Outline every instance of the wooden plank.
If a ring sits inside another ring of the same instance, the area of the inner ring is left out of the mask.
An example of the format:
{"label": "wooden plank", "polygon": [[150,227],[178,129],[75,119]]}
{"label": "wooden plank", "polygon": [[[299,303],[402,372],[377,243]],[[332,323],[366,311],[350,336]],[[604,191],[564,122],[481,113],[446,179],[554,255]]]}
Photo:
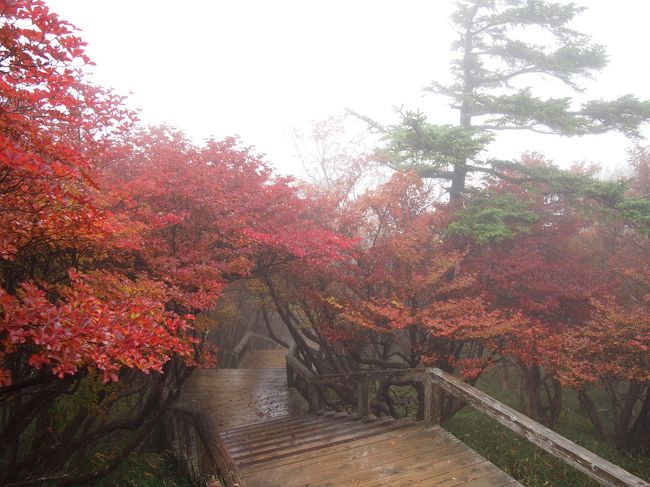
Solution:
{"label": "wooden plank", "polygon": [[[264,341],[269,343],[276,347],[281,346],[271,338],[265,335],[250,331],[247,331],[232,350],[222,350],[218,353],[226,358],[225,365],[230,366],[235,368],[244,366],[249,367],[256,362],[252,358],[253,362],[246,363],[248,357],[252,352],[256,352],[259,350],[249,350],[255,346],[255,341]],[[273,362],[260,362],[255,368],[267,366],[266,367],[278,365],[275,359]],[[280,350],[282,354],[287,353],[283,350]]]}
{"label": "wooden plank", "polygon": [[327,415],[318,415],[290,416],[290,421],[277,422],[270,419],[269,424],[259,423],[257,427],[251,429],[247,428],[243,430],[236,429],[223,431],[222,434],[229,442],[238,442],[259,441],[272,436],[281,435],[288,435],[302,430],[328,426],[340,422],[358,422],[358,417],[346,414],[341,416]]}
{"label": "wooden plank", "polygon": [[[387,440],[369,445],[363,445],[356,448],[320,458],[320,462],[306,462],[300,461],[293,464],[290,468],[284,467],[258,474],[257,478],[262,486],[264,479],[274,479],[278,485],[318,485],[324,481],[340,485],[356,485],[369,478],[378,478],[387,471],[395,472],[410,468],[411,462],[418,460],[431,463],[431,456],[436,454],[440,456],[450,456],[459,452],[455,449],[463,446],[458,442],[450,446],[448,438],[432,438],[423,434],[422,428],[418,430],[419,435],[410,435],[398,442]],[[242,474],[248,485],[255,485],[244,470]]]}
{"label": "wooden plank", "polygon": [[495,466],[482,458],[482,461],[462,466],[455,466],[451,469],[433,476],[428,476],[408,485],[423,487],[427,486],[446,487],[454,487],[464,485],[469,482],[490,474],[496,471],[500,474],[505,475],[504,473],[499,471]]}
{"label": "wooden plank", "polygon": [[249,475],[259,471],[272,469],[301,462],[308,466],[312,462],[321,462],[325,456],[353,450],[357,448],[361,448],[381,442],[386,439],[394,441],[403,436],[408,436],[421,430],[420,426],[414,423],[410,423],[401,428],[397,428],[364,438],[353,440],[335,445],[327,446],[320,449],[301,453],[300,456],[285,457],[249,466],[244,469],[245,475]]}
{"label": "wooden plank", "polygon": [[482,462],[471,450],[463,449],[463,445],[459,445],[439,455],[427,455],[423,460],[421,455],[414,464],[409,465],[410,468],[400,471],[384,471],[381,475],[359,482],[358,487],[365,487],[388,484],[392,487],[401,487],[413,485],[416,481],[441,475],[445,472],[453,468],[472,465]]}
{"label": "wooden plank", "polygon": [[260,420],[242,425],[234,426],[222,432],[221,434],[229,436],[234,436],[246,434],[249,432],[253,432],[263,427],[274,427],[272,426],[282,427],[283,424],[298,420],[304,420],[309,421],[312,416],[299,416],[285,415],[279,417]]}
{"label": "wooden plank", "polygon": [[[326,374],[314,376],[313,382],[317,384],[325,384],[349,382],[357,382],[365,378],[371,381],[382,380],[420,381],[424,379],[425,375],[425,369],[421,368],[411,368],[409,369],[398,369],[376,370],[360,371],[347,373],[331,374]],[[295,357],[293,358],[300,363]]]}
{"label": "wooden plank", "polygon": [[[326,442],[320,443],[314,443],[286,449],[281,452],[270,453],[259,455],[242,460],[238,464],[240,469],[244,469],[249,466],[254,464],[268,461],[275,458],[280,458],[294,455],[299,452],[302,453],[311,451],[328,446],[331,446],[369,437],[377,434],[377,428],[373,428],[373,423],[368,423],[366,428],[360,431],[349,434],[345,434],[332,439]],[[396,422],[391,422],[383,426],[384,431],[403,428],[405,426]]]}
{"label": "wooden plank", "polygon": [[271,367],[284,368],[286,351],[284,350],[249,350],[244,356],[238,365],[242,369],[265,369]]}
{"label": "wooden plank", "polygon": [[329,446],[292,456],[289,460],[272,460],[259,467],[255,466],[244,470],[246,476],[253,472],[258,472],[263,469],[272,474],[269,470],[274,470],[289,474],[304,470],[309,470],[324,465],[336,469],[340,469],[343,463],[360,458],[365,458],[372,453],[380,451],[391,454],[389,446],[395,444],[398,438],[408,438],[409,442],[423,441],[421,428],[414,428],[408,427],[396,432],[382,433],[359,440],[350,441],[333,447]]}
{"label": "wooden plank", "polygon": [[179,404],[193,407],[209,415],[218,432],[240,425],[254,426],[262,420],[293,415],[301,415],[307,412],[307,405],[297,392],[287,388],[285,370],[279,369],[265,369],[243,370],[239,369],[197,370],[184,386]]}
{"label": "wooden plank", "polygon": [[[366,485],[382,485],[381,481],[388,480],[390,485],[401,486],[409,485],[419,479],[435,476],[463,465],[473,464],[485,461],[482,457],[472,450],[450,433],[439,426],[427,428],[423,431],[447,446],[444,450],[430,447],[413,456],[408,462],[406,466],[394,469],[387,468],[378,474],[359,481],[359,486]],[[392,450],[402,450],[401,444],[399,442]]]}
{"label": "wooden plank", "polygon": [[[273,435],[277,432],[284,432],[288,433],[299,428],[303,425],[312,425],[317,426],[321,424],[328,424],[331,420],[331,416],[306,416],[285,416],[289,420],[282,421],[268,420],[268,424],[258,422],[255,426],[249,427],[247,424],[245,429],[229,429],[221,433],[221,435],[227,443],[251,441],[256,441],[262,438]],[[351,419],[357,420],[356,416],[350,416]]]}
{"label": "wooden plank", "polygon": [[270,445],[266,445],[258,449],[253,449],[233,452],[233,456],[237,462],[249,462],[253,459],[260,459],[297,452],[315,448],[334,443],[340,438],[354,438],[356,433],[367,434],[390,426],[395,421],[391,420],[380,420],[380,421],[369,423],[355,423],[320,431],[295,440],[291,438],[276,442]]}
{"label": "wooden plank", "polygon": [[383,485],[395,486],[400,485],[411,485],[416,477],[426,475],[431,476],[440,475],[449,469],[452,460],[456,466],[464,462],[473,464],[479,461],[471,451],[464,449],[462,444],[432,451],[425,449],[417,454],[404,457],[395,458],[390,461],[366,471],[367,475],[363,475],[364,472],[357,472],[351,475],[351,483],[357,487],[365,487]]}
{"label": "wooden plank", "polygon": [[522,485],[503,472],[497,469],[494,469],[483,476],[478,476],[474,478],[471,478],[462,483],[457,484],[458,486],[469,487],[503,487],[507,486],[511,487],[520,486]]}
{"label": "wooden plank", "polygon": [[365,425],[359,422],[358,418],[352,417],[342,425],[337,421],[313,422],[308,422],[292,428],[291,425],[285,429],[272,432],[267,435],[256,436],[248,440],[231,442],[229,445],[229,451],[234,455],[244,451],[259,451],[266,447],[279,448],[286,444],[297,445],[301,441],[310,439],[316,436],[325,437],[331,433],[335,433],[344,430],[351,431],[355,428],[363,428]]}
{"label": "wooden plank", "polygon": [[432,380],[453,395],[466,401],[477,409],[544,450],[586,474],[603,485],[614,487],[650,487],[649,483],[637,477],[617,466],[520,413],[473,387],[438,369],[428,368],[427,373],[431,374]]}
{"label": "wooden plank", "polygon": [[279,485],[286,487],[301,487],[307,485],[315,487],[362,486],[388,486],[395,487],[413,485],[450,487],[467,483],[475,487],[499,487],[508,485],[512,487],[518,485],[515,481],[440,427],[427,427],[422,423],[412,426],[408,433],[393,437],[384,434],[380,439],[371,438],[341,445],[337,448],[328,447],[304,453],[297,453],[283,460],[249,466],[241,466],[241,473],[248,487]]}
{"label": "wooden plank", "polygon": [[306,414],[302,415],[286,415],[282,417],[261,420],[248,424],[235,426],[223,432],[225,434],[234,436],[247,431],[254,431],[262,427],[271,427],[276,426],[280,427],[284,423],[288,423],[306,421],[313,421],[317,419],[327,420],[330,418],[349,417],[353,417],[352,415],[346,412],[324,412],[323,414],[315,415],[310,415]]}

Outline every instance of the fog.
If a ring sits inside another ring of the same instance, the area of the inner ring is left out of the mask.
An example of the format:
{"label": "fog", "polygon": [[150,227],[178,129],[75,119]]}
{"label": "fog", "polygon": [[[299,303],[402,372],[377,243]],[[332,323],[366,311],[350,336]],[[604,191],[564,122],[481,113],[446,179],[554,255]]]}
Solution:
{"label": "fog", "polygon": [[[92,70],[95,82],[131,94],[129,104],[140,109],[140,120],[149,124],[168,123],[199,139],[238,134],[246,144],[255,145],[281,173],[300,174],[301,170],[289,132],[292,128],[309,126],[310,121],[341,114],[347,107],[387,124],[396,121],[393,106],[424,110],[434,122],[456,123],[458,114],[447,107],[446,100],[423,94],[422,88],[434,80],[449,80],[450,44],[455,36],[448,19],[454,2],[411,0],[397,2],[360,0],[296,1],[199,1],[51,0],[50,7],[82,30],[81,36],[88,42],[87,52],[97,64]],[[589,9],[575,22],[575,27],[607,47],[610,63],[597,79],[583,83],[587,90],[582,99],[611,98],[630,92],[644,99],[650,98],[648,62],[640,47],[646,37],[650,3],[640,0],[592,0],[579,2]],[[515,157],[523,151],[540,151],[564,166],[577,159],[598,162],[612,171],[625,159],[625,149],[632,144],[623,135],[611,134],[571,139],[511,132],[501,134],[491,148],[491,156]],[[555,86],[539,79],[540,87],[559,97],[569,92],[554,93]]]}

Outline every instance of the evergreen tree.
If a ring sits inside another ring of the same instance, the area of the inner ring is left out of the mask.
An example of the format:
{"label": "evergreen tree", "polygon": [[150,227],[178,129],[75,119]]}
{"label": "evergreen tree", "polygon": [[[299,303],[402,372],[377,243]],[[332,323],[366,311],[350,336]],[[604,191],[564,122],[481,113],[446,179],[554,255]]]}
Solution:
{"label": "evergreen tree", "polygon": [[[450,98],[452,107],[459,111],[459,124],[455,126],[430,124],[421,112],[403,111],[399,125],[383,126],[366,119],[374,129],[382,133],[386,144],[382,152],[386,163],[398,170],[415,169],[424,177],[445,179],[451,182],[449,190],[452,200],[461,199],[469,173],[488,173],[502,177],[504,166],[511,170],[516,166],[504,161],[481,161],[478,157],[494,136],[492,131],[522,129],[542,133],[572,136],[618,131],[631,138],[641,138],[640,126],[650,119],[650,103],[628,94],[611,101],[591,100],[578,107],[572,97],[539,97],[529,84],[540,77],[558,80],[577,92],[583,92],[580,81],[591,77],[606,65],[607,59],[604,47],[592,42],[589,36],[572,29],[569,25],[584,8],[575,5],[537,0],[460,0],[451,19],[458,36],[452,47],[459,54],[452,62],[453,83],[447,85],[434,82],[425,90]],[[545,40],[544,44],[530,41],[531,37]]]}

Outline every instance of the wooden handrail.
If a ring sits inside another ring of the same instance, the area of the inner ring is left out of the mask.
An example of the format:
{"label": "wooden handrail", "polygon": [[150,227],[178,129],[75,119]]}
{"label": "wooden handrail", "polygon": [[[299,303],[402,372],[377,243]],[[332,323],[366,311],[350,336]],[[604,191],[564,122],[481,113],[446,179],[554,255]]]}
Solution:
{"label": "wooden handrail", "polygon": [[317,411],[320,407],[320,394],[317,386],[353,382],[357,384],[357,413],[363,418],[370,417],[370,383],[379,380],[407,380],[424,383],[424,422],[437,425],[440,421],[443,390],[455,397],[462,400],[567,464],[572,466],[603,485],[610,487],[650,487],[649,483],[641,479],[573,442],[451,375],[437,368],[398,369],[361,371],[349,373],[318,375],[301,362],[297,355],[295,346],[291,346],[286,358],[288,382],[290,386],[296,385],[296,375],[306,384],[307,391],[301,391],[309,403],[310,411]]}
{"label": "wooden handrail", "polygon": [[251,331],[247,331],[242,337],[235,347],[231,350],[219,350],[219,354],[231,357],[226,366],[234,368],[238,367],[241,361],[242,356],[247,352],[247,348],[253,339],[259,339],[267,341],[277,346],[282,346],[270,337]]}
{"label": "wooden handrail", "polygon": [[269,337],[256,332],[248,331],[244,335],[240,341],[233,350],[233,354],[237,354],[241,353],[248,344],[253,338],[261,339],[272,343],[275,345],[280,345],[275,341]]}
{"label": "wooden handrail", "polygon": [[299,374],[302,378],[311,382],[315,382],[318,377],[315,373],[308,369],[295,355],[287,354],[286,358],[287,366],[291,368],[295,372]]}
{"label": "wooden handrail", "polygon": [[374,370],[352,372],[348,373],[332,374],[327,374],[314,376],[313,382],[317,384],[325,384],[341,382],[341,380],[348,382],[357,382],[365,380],[404,380],[421,381],[424,379],[425,369],[419,368],[406,368],[404,369],[396,369]]}
{"label": "wooden handrail", "polygon": [[[216,430],[209,416],[203,411],[188,406],[178,405],[172,405],[168,412],[171,416],[175,416],[176,420],[186,419],[187,426],[193,429],[207,456],[206,461],[208,468],[208,472],[195,472],[202,477],[193,479],[200,482],[219,473],[229,485],[244,485],[242,476],[236,464],[224,444],[220,435],[216,433]],[[180,462],[184,461],[181,457],[177,459]],[[180,441],[182,438],[175,438],[175,441]],[[181,449],[185,445],[177,445]],[[198,457],[196,462],[201,462]]]}
{"label": "wooden handrail", "polygon": [[[287,382],[290,387],[296,387],[308,402],[310,411],[315,412],[320,409],[321,401],[319,386],[323,386],[343,383],[347,384],[356,383],[357,413],[363,420],[371,418],[370,384],[378,380],[405,380],[419,382],[425,382],[425,369],[396,369],[360,371],[347,373],[318,375],[304,364],[297,355],[297,347],[293,343],[286,356]],[[297,375],[305,385],[305,391],[301,390],[296,380]],[[424,419],[430,422],[433,416],[425,411]]]}
{"label": "wooden handrail", "polygon": [[[317,412],[320,408],[320,393],[317,386],[314,381],[316,374],[300,361],[296,354],[297,348],[294,342],[290,347],[286,357],[287,384],[291,387],[295,387],[305,398],[309,405],[310,412]],[[306,391],[301,391],[296,381],[295,375],[298,375],[306,383]]]}
{"label": "wooden handrail", "polygon": [[555,457],[581,471],[602,485],[618,487],[650,487],[649,483],[635,476],[544,426],[451,375],[437,368],[427,368],[426,370],[433,382],[454,396],[462,399],[478,410],[485,414]]}

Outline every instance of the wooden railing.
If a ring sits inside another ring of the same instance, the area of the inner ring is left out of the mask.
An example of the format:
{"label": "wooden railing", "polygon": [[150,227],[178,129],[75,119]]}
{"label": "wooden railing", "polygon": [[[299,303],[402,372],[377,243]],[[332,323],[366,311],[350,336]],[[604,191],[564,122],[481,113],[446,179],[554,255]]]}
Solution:
{"label": "wooden railing", "polygon": [[[363,419],[368,419],[372,417],[372,405],[371,390],[373,385],[380,381],[422,383],[424,392],[423,397],[424,403],[430,406],[422,408],[423,414],[419,419],[431,424],[439,423],[441,406],[437,401],[441,399],[442,395],[435,384],[428,377],[423,368],[409,369],[372,370],[338,374],[317,374],[299,355],[297,348],[293,344],[286,356],[287,380],[288,385],[297,389],[307,401],[311,412],[319,412],[324,402],[323,398],[325,389],[336,390],[332,386],[341,385],[351,387],[355,390],[355,400],[353,404],[359,417]],[[351,404],[348,398],[341,398],[341,402]]]}
{"label": "wooden railing", "polygon": [[189,476],[195,485],[210,485],[220,477],[230,482],[230,485],[238,485],[232,481],[241,480],[238,471],[233,467],[234,463],[230,461],[228,454],[219,436],[215,434],[209,417],[205,412],[186,406],[174,405],[167,412],[163,419],[167,447],[174,457],[177,463]]}
{"label": "wooden railing", "polygon": [[308,402],[310,411],[315,412],[321,410],[323,386],[338,384],[348,385],[352,383],[356,385],[356,410],[359,417],[366,420],[372,416],[370,396],[371,384],[376,381],[410,381],[423,384],[423,418],[418,418],[429,424],[440,424],[443,395],[446,393],[462,400],[479,411],[494,419],[506,427],[560,460],[584,473],[604,486],[621,487],[650,487],[650,484],[573,442],[440,369],[434,368],[400,369],[364,371],[344,374],[318,375],[300,360],[293,346],[287,355],[287,379],[289,387],[295,387]]}
{"label": "wooden railing", "polygon": [[242,338],[232,350],[219,350],[218,354],[219,358],[219,366],[222,368],[238,368],[245,354],[253,347],[259,346],[260,342],[269,345],[273,345],[273,348],[284,348],[270,337],[251,331],[249,331],[244,334]]}

